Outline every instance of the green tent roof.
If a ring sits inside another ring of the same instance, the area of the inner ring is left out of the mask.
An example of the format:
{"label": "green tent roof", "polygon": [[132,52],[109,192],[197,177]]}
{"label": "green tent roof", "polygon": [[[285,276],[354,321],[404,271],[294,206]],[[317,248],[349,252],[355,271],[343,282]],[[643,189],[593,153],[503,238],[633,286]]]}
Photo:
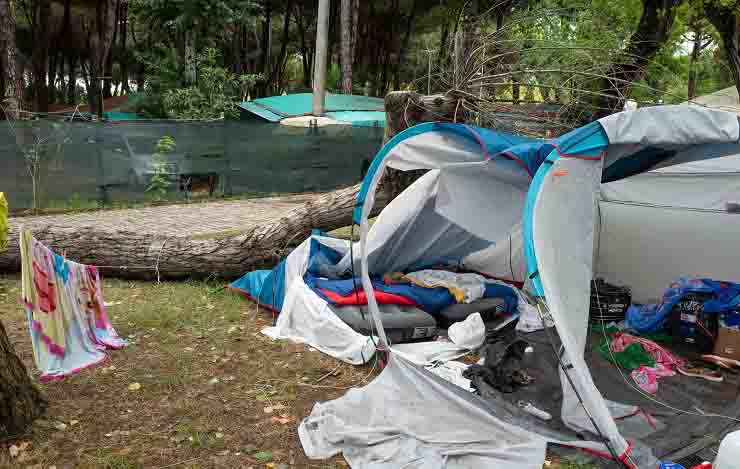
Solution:
{"label": "green tent roof", "polygon": [[[384,126],[385,121],[384,104],[384,99],[357,95],[327,94],[325,104],[327,116],[339,120],[362,126],[373,125]],[[312,111],[312,93],[299,93],[289,95],[268,97],[240,103],[240,107],[271,122],[278,122],[284,118],[310,115]]]}

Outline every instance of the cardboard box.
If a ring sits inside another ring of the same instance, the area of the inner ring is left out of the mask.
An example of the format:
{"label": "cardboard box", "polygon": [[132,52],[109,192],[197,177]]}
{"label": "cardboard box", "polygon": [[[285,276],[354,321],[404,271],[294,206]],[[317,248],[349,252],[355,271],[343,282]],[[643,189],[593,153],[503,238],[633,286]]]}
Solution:
{"label": "cardboard box", "polygon": [[740,331],[720,326],[713,350],[713,353],[720,356],[737,360],[740,360]]}

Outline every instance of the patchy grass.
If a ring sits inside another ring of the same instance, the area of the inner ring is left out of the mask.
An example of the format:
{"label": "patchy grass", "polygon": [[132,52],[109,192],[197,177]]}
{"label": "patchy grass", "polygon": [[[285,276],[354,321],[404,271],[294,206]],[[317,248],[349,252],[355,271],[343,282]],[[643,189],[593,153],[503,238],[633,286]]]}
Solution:
{"label": "patchy grass", "polygon": [[[35,423],[33,434],[15,444],[30,443],[18,458],[10,459],[8,451],[0,446],[0,468],[66,469],[223,468],[264,468],[283,464],[293,468],[343,468],[347,465],[341,457],[319,462],[306,459],[297,436],[297,423],[309,413],[316,402],[337,398],[352,386],[362,385],[378,372],[374,368],[350,366],[304,346],[268,339],[259,332],[273,321],[271,313],[256,311],[254,306],[232,292],[221,290],[219,284],[198,282],[156,283],[104,280],[104,296],[111,319],[118,332],[132,342],[127,349],[109,352],[111,362],[60,382],[39,385],[50,404],[48,415]],[[18,278],[0,278],[0,317],[19,356],[37,379],[24,313],[19,305],[20,283]],[[549,468],[585,469],[589,467],[552,463]],[[127,388],[132,382],[142,385],[136,392]],[[61,422],[67,427],[63,430],[56,428]]]}
{"label": "patchy grass", "polygon": [[[296,432],[297,423],[309,413],[314,403],[339,397],[349,387],[363,381],[371,368],[346,365],[304,346],[272,341],[258,332],[273,321],[271,313],[256,313],[253,304],[213,283],[191,282],[158,284],[105,279],[104,294],[111,320],[119,333],[132,343],[127,349],[110,352],[110,363],[57,383],[39,385],[51,405],[47,416],[36,423],[33,434],[26,440],[32,445],[17,459],[10,460],[7,450],[0,449],[0,467],[111,469],[172,467],[193,468],[264,468],[267,462],[305,468],[344,468],[341,457],[322,462],[310,461],[304,456]],[[19,282],[17,278],[0,279],[0,317],[19,356],[37,378],[24,314],[19,305]],[[141,383],[139,391],[128,391],[131,383]],[[316,381],[338,367],[339,373]],[[55,429],[58,422],[67,424],[66,430]]]}

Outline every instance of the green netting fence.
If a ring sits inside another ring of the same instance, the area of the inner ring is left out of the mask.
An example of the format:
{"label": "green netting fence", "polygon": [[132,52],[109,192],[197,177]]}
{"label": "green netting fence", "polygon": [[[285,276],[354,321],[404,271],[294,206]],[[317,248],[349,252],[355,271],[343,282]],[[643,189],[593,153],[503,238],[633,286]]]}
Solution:
{"label": "green netting fence", "polygon": [[146,190],[156,169],[152,158],[158,141],[165,136],[173,137],[176,146],[166,157],[162,176],[169,181],[165,198],[171,200],[229,196],[264,196],[294,193],[327,191],[360,182],[364,161],[372,159],[382,143],[383,129],[378,127],[331,126],[319,128],[296,128],[254,120],[233,120],[209,122],[137,121],[111,121],[99,123],[41,119],[33,121],[0,122],[0,192],[4,192],[11,209],[33,208],[34,202],[33,179],[30,174],[29,162],[38,157],[37,208],[81,208],[135,204],[151,200],[152,194]]}

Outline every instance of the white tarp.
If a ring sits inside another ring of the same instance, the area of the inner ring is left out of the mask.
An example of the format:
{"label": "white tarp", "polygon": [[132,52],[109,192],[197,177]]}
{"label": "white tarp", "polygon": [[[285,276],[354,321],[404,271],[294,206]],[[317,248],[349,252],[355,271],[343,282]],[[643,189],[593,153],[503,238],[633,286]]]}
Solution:
{"label": "white tarp", "polygon": [[300,424],[298,432],[306,455],[313,459],[326,459],[341,453],[354,469],[470,469],[493,468],[542,469],[545,460],[546,440],[542,437],[497,419],[482,399],[465,390],[459,388],[397,356],[392,354],[387,366],[380,375],[365,387],[352,389],[339,399],[315,405],[310,415]]}
{"label": "white tarp", "polygon": [[283,307],[274,327],[264,328],[262,333],[274,339],[284,339],[308,344],[329,355],[351,364],[363,364],[370,360],[376,351],[373,339],[358,333],[353,330],[336,315],[329,304],[321,298],[303,282],[303,277],[307,270],[310,245],[312,239],[340,252],[347,250],[349,245],[346,241],[330,238],[314,236],[306,240],[286,258],[285,287],[285,295]]}

